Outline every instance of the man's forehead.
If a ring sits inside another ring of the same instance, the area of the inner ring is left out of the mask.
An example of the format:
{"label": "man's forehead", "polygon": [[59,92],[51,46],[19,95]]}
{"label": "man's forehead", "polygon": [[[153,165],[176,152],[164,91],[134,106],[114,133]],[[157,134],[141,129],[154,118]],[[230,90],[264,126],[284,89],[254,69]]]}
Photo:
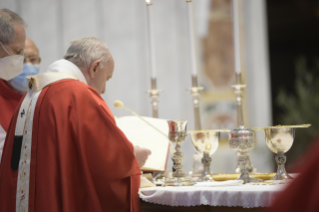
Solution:
{"label": "man's forehead", "polygon": [[15,31],[13,40],[11,41],[9,45],[17,51],[22,50],[25,48],[25,44],[26,36],[24,27],[20,24],[16,23],[15,25],[14,23],[14,29]]}
{"label": "man's forehead", "polygon": [[27,38],[25,44],[25,52],[29,54],[39,54],[38,48],[37,47],[33,41]]}

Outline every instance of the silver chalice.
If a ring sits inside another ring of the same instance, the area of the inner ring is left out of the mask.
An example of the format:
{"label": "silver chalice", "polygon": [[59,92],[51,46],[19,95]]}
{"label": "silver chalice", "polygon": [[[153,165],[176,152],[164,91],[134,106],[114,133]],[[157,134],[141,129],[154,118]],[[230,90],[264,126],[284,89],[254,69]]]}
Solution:
{"label": "silver chalice", "polygon": [[212,160],[210,156],[215,153],[219,145],[220,133],[221,131],[225,131],[229,132],[229,130],[195,130],[193,131],[188,131],[188,132],[191,136],[191,140],[193,145],[198,153],[203,154],[202,160],[201,161],[204,167],[202,175],[199,179],[198,181],[205,182],[207,182],[214,181],[211,175],[210,167],[211,163]]}
{"label": "silver chalice", "polygon": [[278,166],[276,175],[269,181],[272,181],[294,179],[285,171],[286,156],[283,154],[285,153],[290,149],[293,143],[295,134],[295,129],[298,128],[305,128],[311,126],[309,125],[292,125],[290,126],[276,126],[261,128],[255,128],[256,130],[260,129],[264,130],[266,143],[270,150],[276,154],[275,159]]}
{"label": "silver chalice", "polygon": [[255,131],[251,129],[240,126],[241,127],[235,129],[230,132],[229,140],[229,144],[230,148],[234,149],[239,151],[239,157],[238,155],[240,167],[240,175],[238,179],[239,180],[243,180],[245,184],[246,183],[253,182],[260,182],[263,180],[255,178],[254,178],[249,175],[249,172],[247,164],[248,158],[248,151],[252,149],[256,146],[257,142]]}
{"label": "silver chalice", "polygon": [[189,177],[185,177],[185,173],[182,171],[183,165],[182,166],[183,153],[181,152],[181,148],[180,143],[184,142],[186,140],[187,136],[187,121],[179,120],[169,120],[168,122],[169,128],[169,132],[168,136],[170,141],[174,143],[176,143],[175,152],[173,155],[174,165],[175,172],[173,172],[173,178],[165,178],[164,183],[165,186],[190,186],[195,184],[195,182]]}

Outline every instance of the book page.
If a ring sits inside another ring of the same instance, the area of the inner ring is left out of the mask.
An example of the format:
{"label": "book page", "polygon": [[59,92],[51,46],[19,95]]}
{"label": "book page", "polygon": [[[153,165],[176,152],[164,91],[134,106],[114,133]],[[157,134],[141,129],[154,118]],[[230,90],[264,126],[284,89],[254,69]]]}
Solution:
{"label": "book page", "polygon": [[116,119],[117,126],[119,127],[131,142],[135,145],[146,148],[150,149],[152,153],[147,160],[145,165],[140,169],[144,170],[165,171],[168,153],[169,143],[170,143],[167,137],[168,133],[168,125],[166,120],[148,117],[141,117],[150,123],[166,135],[166,136],[163,135],[143,121],[139,118],[134,116],[127,116]]}

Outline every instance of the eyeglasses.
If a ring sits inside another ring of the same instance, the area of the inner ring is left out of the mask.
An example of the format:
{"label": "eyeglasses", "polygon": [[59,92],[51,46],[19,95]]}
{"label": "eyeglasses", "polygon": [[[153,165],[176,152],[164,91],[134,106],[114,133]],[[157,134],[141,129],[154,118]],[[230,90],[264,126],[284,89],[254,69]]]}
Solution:
{"label": "eyeglasses", "polygon": [[34,64],[39,64],[41,62],[41,58],[36,56],[25,56],[24,61],[24,63],[29,63],[27,62]]}

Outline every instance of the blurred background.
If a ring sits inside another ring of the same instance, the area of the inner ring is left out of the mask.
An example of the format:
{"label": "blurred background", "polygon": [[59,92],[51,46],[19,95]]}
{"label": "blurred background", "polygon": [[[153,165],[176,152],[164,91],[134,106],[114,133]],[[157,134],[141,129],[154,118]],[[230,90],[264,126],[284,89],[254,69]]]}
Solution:
{"label": "blurred background", "polygon": [[[245,121],[249,127],[259,127],[275,125],[312,124],[311,128],[297,130],[293,146],[287,154],[287,167],[291,167],[311,143],[319,131],[319,41],[319,2],[315,0],[238,0],[240,11],[240,45],[243,80],[248,86],[244,95]],[[45,72],[48,65],[64,56],[70,41],[81,37],[93,36],[103,40],[109,47],[115,60],[115,72],[113,78],[107,84],[106,92],[103,97],[116,117],[131,115],[113,107],[114,100],[122,100],[127,107],[144,116],[152,116],[150,100],[147,92],[150,88],[150,68],[148,48],[146,4],[144,0],[1,0],[0,7],[9,9],[19,14],[28,23],[27,36],[38,45],[42,59],[40,71]],[[235,83],[234,74],[232,0],[193,0],[194,20],[196,43],[196,55],[198,63],[199,84],[205,88],[201,96],[201,120],[203,129],[227,128],[232,129],[236,127],[236,107],[234,94],[230,86]],[[153,20],[158,88],[163,90],[159,99],[159,117],[163,119],[184,119],[189,121],[188,130],[194,129],[192,98],[188,90],[191,86],[191,67],[186,0],[153,0]],[[275,172],[274,154],[268,149],[262,132],[257,132],[258,146],[250,152],[252,164],[261,172]],[[223,135],[218,150],[213,156],[212,170],[216,173],[233,172],[236,165],[236,153],[228,147],[227,136]],[[184,171],[190,172],[194,164],[193,158],[195,153],[189,137],[182,145],[184,153]],[[171,167],[170,160],[167,168]]]}

